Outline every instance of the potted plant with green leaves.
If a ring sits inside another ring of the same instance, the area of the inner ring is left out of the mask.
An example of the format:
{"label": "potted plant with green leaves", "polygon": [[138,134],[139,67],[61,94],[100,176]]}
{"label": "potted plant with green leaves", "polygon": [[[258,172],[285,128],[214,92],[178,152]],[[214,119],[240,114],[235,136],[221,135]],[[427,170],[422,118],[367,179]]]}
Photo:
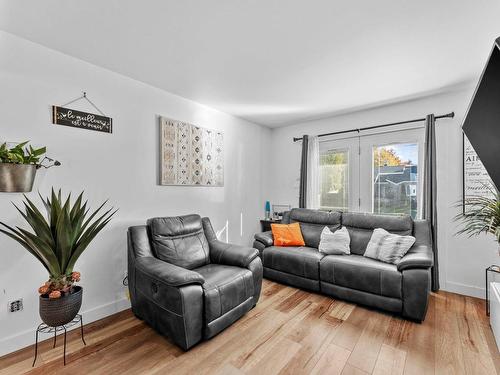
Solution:
{"label": "potted plant with green leaves", "polygon": [[26,141],[9,148],[6,142],[0,145],[0,192],[30,192],[32,189],[37,169],[43,167],[48,168],[60,165],[60,162],[45,156],[46,151],[46,147],[34,148],[30,145],[28,145],[29,141]]}
{"label": "potted plant with green leaves", "polygon": [[80,273],[74,270],[75,264],[79,258],[99,232],[107,225],[116,211],[112,207],[101,213],[106,201],[89,215],[88,201],[83,202],[83,191],[72,204],[70,193],[66,199],[62,198],[61,190],[56,194],[52,188],[51,196],[45,199],[40,195],[46,211],[46,218],[31,200],[24,196],[24,210],[14,205],[33,231],[29,231],[19,227],[14,228],[0,221],[0,231],[19,243],[41,263],[49,273],[49,280],[39,288],[39,308],[41,319],[48,325],[53,327],[63,325],[73,320],[81,307],[83,288],[74,284],[80,280]]}
{"label": "potted plant with green leaves", "polygon": [[454,220],[462,224],[462,227],[457,231],[456,235],[465,234],[469,236],[469,237],[484,234],[491,234],[495,236],[496,241],[500,244],[500,193],[493,186],[487,186],[487,188],[490,192],[491,197],[483,196],[471,196],[464,200],[464,212],[455,216]]}

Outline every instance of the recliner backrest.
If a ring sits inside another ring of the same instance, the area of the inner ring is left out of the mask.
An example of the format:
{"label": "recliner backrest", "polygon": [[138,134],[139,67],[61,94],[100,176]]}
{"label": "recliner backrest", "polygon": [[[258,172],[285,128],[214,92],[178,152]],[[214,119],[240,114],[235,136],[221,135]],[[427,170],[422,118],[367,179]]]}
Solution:
{"label": "recliner backrest", "polygon": [[209,263],[209,246],[203,230],[202,221],[199,215],[193,214],[184,216],[156,218],[149,219],[147,223],[150,229],[152,246],[156,257],[169,263],[188,269],[193,269],[205,265]]}
{"label": "recliner backrest", "polygon": [[388,231],[388,232],[400,235],[413,235],[413,219],[408,215],[380,215],[368,213],[348,212],[342,214],[342,225],[347,227],[351,239],[350,248],[351,253],[359,255],[363,255],[364,254],[369,241],[375,228],[382,228]]}
{"label": "recliner backrest", "polygon": [[286,221],[289,223],[299,222],[304,240],[305,245],[309,247],[318,248],[320,240],[321,234],[325,226],[328,226],[333,232],[340,228],[341,224],[341,212],[330,212],[301,208],[295,208],[286,214]]}

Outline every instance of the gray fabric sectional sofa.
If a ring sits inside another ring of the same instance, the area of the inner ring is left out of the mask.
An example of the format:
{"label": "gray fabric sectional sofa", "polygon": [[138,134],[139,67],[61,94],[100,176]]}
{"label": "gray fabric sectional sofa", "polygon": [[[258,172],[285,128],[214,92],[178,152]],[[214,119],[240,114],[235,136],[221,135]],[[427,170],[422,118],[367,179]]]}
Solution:
{"label": "gray fabric sectional sofa", "polygon": [[[409,216],[395,216],[354,213],[328,212],[305,209],[294,209],[284,214],[283,223],[299,222],[306,247],[273,247],[273,238],[271,232],[259,233],[255,235],[254,247],[259,250],[264,268],[264,277],[293,286],[329,295],[333,297],[399,314],[406,318],[418,321],[425,319],[431,282],[431,268],[433,264],[432,242],[429,223],[423,220],[414,220]],[[392,233],[403,235],[413,235],[417,241],[397,265],[386,263],[362,256],[375,228],[382,228]],[[324,255],[318,251],[321,232],[326,225],[333,231],[344,225],[348,230],[351,240],[351,255]]]}

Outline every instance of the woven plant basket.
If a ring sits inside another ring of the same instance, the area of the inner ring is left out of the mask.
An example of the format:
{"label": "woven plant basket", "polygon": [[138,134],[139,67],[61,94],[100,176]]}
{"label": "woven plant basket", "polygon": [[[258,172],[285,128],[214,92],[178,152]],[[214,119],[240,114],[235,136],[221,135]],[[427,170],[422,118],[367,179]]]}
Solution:
{"label": "woven plant basket", "polygon": [[61,326],[72,321],[79,312],[82,302],[83,287],[78,286],[74,286],[72,293],[57,299],[49,299],[48,297],[40,296],[39,305],[39,313],[43,322],[49,326],[54,327]]}

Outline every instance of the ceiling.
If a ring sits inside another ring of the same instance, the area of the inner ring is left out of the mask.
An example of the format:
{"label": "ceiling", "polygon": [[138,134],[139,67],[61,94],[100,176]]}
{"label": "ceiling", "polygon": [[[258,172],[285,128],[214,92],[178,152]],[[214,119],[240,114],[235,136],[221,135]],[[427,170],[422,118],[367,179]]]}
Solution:
{"label": "ceiling", "polygon": [[251,121],[273,127],[420,96],[470,83],[478,78],[495,38],[500,36],[500,0],[469,1],[465,0],[378,0],[352,1],[312,0],[140,0],[43,0],[0,0],[0,29],[157,87]]}

